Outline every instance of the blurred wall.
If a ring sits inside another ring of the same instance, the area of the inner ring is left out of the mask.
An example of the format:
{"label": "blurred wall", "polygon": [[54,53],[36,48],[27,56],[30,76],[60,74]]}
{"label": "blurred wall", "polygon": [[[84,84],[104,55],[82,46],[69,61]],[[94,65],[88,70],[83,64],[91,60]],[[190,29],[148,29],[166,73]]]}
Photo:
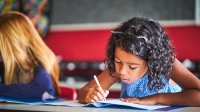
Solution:
{"label": "blurred wall", "polygon": [[134,16],[141,16],[150,17],[157,20],[194,20],[195,16],[195,11],[194,13],[195,7],[195,0],[52,0],[52,24],[63,24],[84,23],[93,23],[112,22],[116,22],[123,21]]}
{"label": "blurred wall", "polygon": [[[92,74],[97,74],[101,71],[100,66],[105,58],[105,54],[106,44],[109,37],[110,37],[112,28],[116,27],[120,22],[125,21],[129,18],[134,16],[138,16],[149,17],[159,21],[161,24],[165,21],[164,25],[166,32],[170,35],[177,52],[177,56],[181,61],[188,59],[194,61],[195,67],[191,70],[195,73],[200,73],[200,52],[198,52],[200,48],[199,44],[200,40],[200,27],[195,22],[195,6],[196,0],[52,0],[51,15],[51,29],[47,37],[43,39],[46,43],[55,53],[61,60],[61,68],[64,75],[69,76],[77,76],[77,75],[85,77],[86,76],[92,78]],[[73,65],[70,69],[69,65]]]}

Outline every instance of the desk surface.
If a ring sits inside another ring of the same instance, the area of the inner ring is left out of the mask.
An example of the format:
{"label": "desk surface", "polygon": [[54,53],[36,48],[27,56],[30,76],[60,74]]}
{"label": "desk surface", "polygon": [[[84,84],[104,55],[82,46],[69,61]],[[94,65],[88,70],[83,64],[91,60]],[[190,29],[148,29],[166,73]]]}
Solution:
{"label": "desk surface", "polygon": [[[123,109],[107,108],[101,108],[85,107],[73,107],[61,106],[57,106],[41,105],[35,105],[19,104],[4,103],[0,103],[0,110],[4,110],[10,112],[15,112],[19,111],[28,112],[40,111],[45,112],[128,112],[143,112],[146,110],[129,109]],[[169,110],[169,112],[200,112],[200,107],[186,107],[182,108]],[[156,112],[158,112],[157,110]]]}

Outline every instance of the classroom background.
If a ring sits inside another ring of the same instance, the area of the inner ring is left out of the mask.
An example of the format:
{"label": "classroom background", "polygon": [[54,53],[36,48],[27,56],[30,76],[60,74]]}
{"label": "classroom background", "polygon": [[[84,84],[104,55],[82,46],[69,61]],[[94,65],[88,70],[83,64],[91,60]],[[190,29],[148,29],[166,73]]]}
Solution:
{"label": "classroom background", "polygon": [[[76,100],[77,91],[88,82],[92,78],[94,74],[98,75],[105,67],[105,63],[104,65],[106,44],[111,34],[111,30],[124,21],[134,16],[149,17],[159,21],[164,27],[171,38],[176,50],[177,58],[191,71],[198,77],[200,78],[200,44],[199,46],[200,38],[200,0],[122,0],[50,0],[0,0],[0,9],[1,13],[5,13],[11,10],[16,10],[24,13],[30,17],[41,35],[46,44],[50,47],[57,56],[60,63],[61,69],[60,79],[61,97]],[[109,97],[114,98],[119,97],[120,84],[118,83],[111,87]]]}

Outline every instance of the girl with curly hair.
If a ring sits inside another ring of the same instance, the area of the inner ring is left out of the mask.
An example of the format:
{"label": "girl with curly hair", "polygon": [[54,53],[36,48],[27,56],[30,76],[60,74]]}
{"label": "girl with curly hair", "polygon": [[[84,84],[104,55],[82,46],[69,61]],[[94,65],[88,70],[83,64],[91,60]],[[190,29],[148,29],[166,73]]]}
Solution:
{"label": "girl with curly hair", "polygon": [[[121,24],[119,27],[112,31],[112,35],[107,45],[107,53],[106,55],[107,69],[98,76],[99,82],[100,80],[101,87],[97,86],[94,80],[91,81],[87,84],[79,91],[78,98],[79,102],[84,103],[88,103],[93,102],[100,101],[105,99],[109,93],[108,88],[118,80],[121,80],[121,94],[120,96],[122,101],[135,103],[142,104],[148,104],[153,105],[153,104],[176,105],[200,106],[200,83],[199,79],[183,66],[176,58],[174,49],[172,45],[169,37],[159,23],[151,19],[145,18],[141,18],[135,17]],[[178,85],[171,84],[170,80],[174,81]]]}

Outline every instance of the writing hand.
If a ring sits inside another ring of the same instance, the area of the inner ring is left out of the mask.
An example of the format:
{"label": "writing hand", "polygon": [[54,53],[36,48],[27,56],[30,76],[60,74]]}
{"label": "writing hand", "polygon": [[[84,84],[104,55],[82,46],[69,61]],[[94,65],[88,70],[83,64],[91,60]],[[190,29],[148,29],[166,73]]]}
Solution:
{"label": "writing hand", "polygon": [[108,96],[109,92],[108,90],[103,90],[100,86],[96,86],[94,87],[89,89],[88,93],[87,94],[85,99],[86,103],[92,103],[98,101],[104,101],[104,99]]}

